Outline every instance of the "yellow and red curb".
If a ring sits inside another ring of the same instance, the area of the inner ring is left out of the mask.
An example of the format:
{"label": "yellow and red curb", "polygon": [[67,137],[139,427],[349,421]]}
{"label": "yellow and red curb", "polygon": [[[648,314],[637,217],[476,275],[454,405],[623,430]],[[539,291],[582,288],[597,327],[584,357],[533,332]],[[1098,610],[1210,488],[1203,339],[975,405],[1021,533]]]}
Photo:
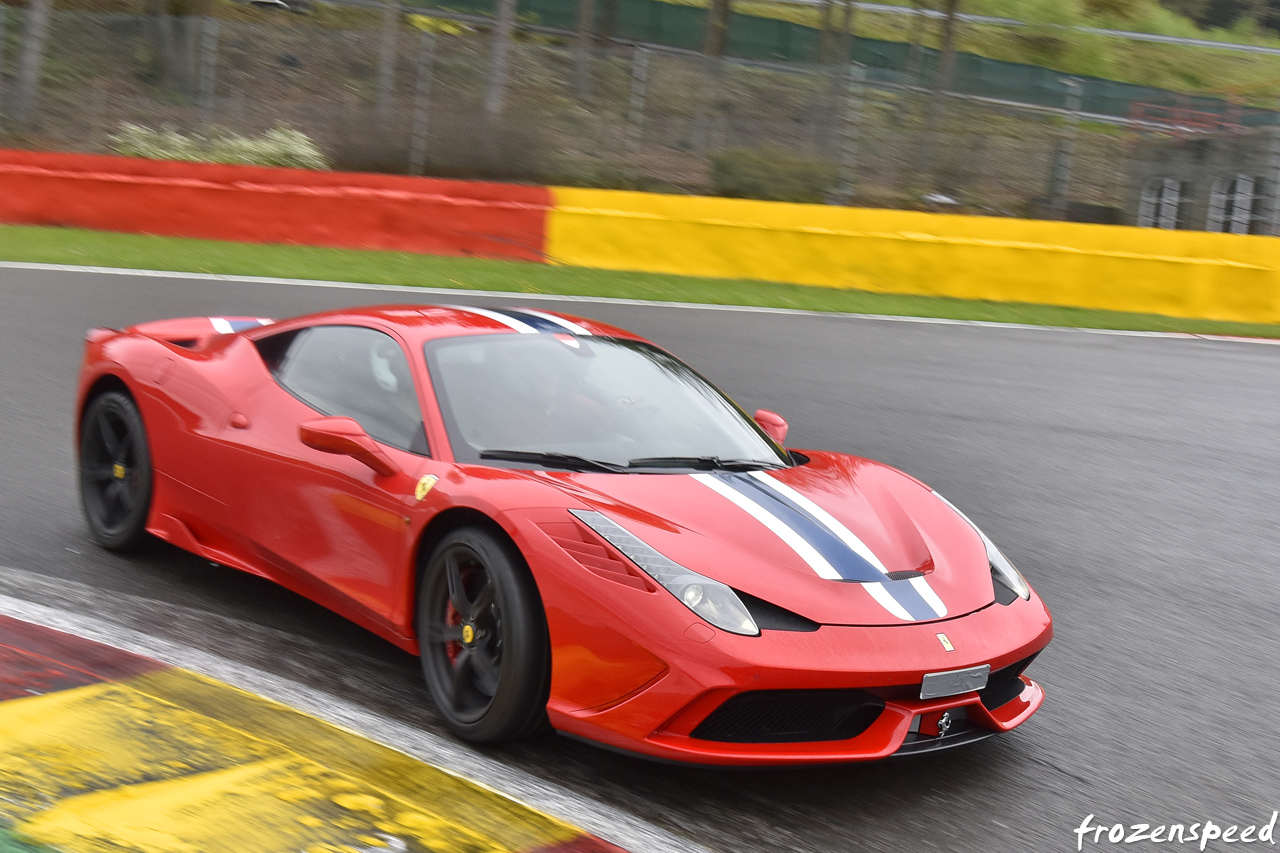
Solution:
{"label": "yellow and red curb", "polygon": [[298,711],[193,673],[60,632],[0,615],[0,850],[6,834],[22,843],[74,853],[412,853],[622,853],[618,847],[498,793]]}

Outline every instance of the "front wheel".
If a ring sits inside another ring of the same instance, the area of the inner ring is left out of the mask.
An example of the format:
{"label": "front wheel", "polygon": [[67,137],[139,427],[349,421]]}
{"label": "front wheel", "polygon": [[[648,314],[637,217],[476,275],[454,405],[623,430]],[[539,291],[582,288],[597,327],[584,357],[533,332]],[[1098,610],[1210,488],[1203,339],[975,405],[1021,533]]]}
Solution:
{"label": "front wheel", "polygon": [[530,574],[512,545],[486,530],[472,526],[454,531],[443,539],[431,555],[423,575],[418,602],[417,624],[422,666],[429,691],[448,729],[471,742],[488,743],[516,740],[539,731],[545,725],[549,664],[549,643],[540,599]]}
{"label": "front wheel", "polygon": [[153,474],[147,437],[141,415],[133,399],[122,391],[108,391],[94,398],[87,407],[81,425],[79,451],[79,477],[82,505],[91,534],[103,546],[112,550],[126,550],[136,546],[143,540],[152,496]]}

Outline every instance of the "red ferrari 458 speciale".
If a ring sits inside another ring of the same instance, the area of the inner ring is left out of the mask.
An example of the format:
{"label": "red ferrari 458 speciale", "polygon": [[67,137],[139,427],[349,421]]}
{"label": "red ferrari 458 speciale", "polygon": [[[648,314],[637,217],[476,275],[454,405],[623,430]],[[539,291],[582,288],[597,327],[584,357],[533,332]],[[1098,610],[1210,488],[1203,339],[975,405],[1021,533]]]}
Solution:
{"label": "red ferrari 458 speciale", "polygon": [[106,548],[125,549],[151,534],[217,563],[266,577],[331,608],[420,657],[429,691],[447,727],[465,740],[498,743],[552,728],[596,743],[661,759],[712,764],[802,764],[864,760],[943,749],[1015,728],[1038,709],[1044,691],[1023,672],[1053,636],[1047,607],[992,542],[956,508],[915,478],[867,458],[783,447],[787,423],[763,409],[752,418],[685,364],[642,338],[602,323],[535,310],[405,306],[354,308],[283,321],[238,317],[176,319],[88,332],[77,406],[80,486],[89,529]]}

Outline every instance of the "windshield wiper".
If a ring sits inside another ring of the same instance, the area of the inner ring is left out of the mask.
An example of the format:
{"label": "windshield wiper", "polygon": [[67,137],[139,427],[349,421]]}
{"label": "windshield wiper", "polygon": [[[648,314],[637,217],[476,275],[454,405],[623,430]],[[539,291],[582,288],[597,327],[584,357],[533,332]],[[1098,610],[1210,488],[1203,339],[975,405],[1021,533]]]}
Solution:
{"label": "windshield wiper", "polygon": [[615,473],[628,471],[627,467],[608,462],[566,453],[493,449],[480,451],[480,459],[487,459],[531,463],[550,467],[584,471],[599,471]]}
{"label": "windshield wiper", "polygon": [[786,467],[780,462],[751,459],[725,459],[715,456],[660,456],[636,458],[629,461],[627,468],[690,468],[701,470],[751,471]]}

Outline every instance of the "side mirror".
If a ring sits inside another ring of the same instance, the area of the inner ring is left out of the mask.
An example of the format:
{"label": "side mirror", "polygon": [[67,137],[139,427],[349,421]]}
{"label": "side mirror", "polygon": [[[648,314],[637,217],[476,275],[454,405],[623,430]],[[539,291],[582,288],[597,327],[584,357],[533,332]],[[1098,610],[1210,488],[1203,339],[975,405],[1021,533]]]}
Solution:
{"label": "side mirror", "polygon": [[768,435],[780,445],[784,443],[789,427],[787,421],[779,415],[769,410],[759,409],[754,413],[754,420],[764,431]]}
{"label": "side mirror", "polygon": [[323,452],[351,456],[364,464],[381,476],[390,476],[400,471],[397,466],[354,419],[347,417],[327,417],[299,424],[299,440],[309,447]]}

